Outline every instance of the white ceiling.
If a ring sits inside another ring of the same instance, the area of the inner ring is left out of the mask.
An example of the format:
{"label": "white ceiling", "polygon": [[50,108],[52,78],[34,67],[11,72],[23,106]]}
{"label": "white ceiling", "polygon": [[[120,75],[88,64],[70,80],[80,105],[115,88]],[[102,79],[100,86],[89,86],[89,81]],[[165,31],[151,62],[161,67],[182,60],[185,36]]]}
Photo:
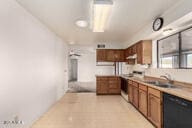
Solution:
{"label": "white ceiling", "polygon": [[149,23],[152,22],[155,17],[159,16],[165,12],[169,7],[181,0],[113,0],[114,4],[113,11],[106,29],[105,33],[94,33],[88,28],[78,28],[75,24],[76,20],[80,19],[84,19],[90,22],[90,5],[92,0],[17,0],[20,4],[45,24],[53,31],[58,35],[64,39],[62,40],[69,41],[67,42],[73,41],[77,44],[91,44],[101,42],[125,42],[128,38],[132,36],[142,28]]}

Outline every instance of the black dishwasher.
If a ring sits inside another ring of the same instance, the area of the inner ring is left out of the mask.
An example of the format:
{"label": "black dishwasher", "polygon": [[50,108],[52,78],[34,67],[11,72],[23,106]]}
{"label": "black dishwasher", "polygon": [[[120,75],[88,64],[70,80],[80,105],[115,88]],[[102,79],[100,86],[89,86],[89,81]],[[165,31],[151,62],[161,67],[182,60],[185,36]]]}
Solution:
{"label": "black dishwasher", "polygon": [[165,93],[163,95],[163,120],[164,128],[192,128],[192,102],[186,100],[169,94]]}

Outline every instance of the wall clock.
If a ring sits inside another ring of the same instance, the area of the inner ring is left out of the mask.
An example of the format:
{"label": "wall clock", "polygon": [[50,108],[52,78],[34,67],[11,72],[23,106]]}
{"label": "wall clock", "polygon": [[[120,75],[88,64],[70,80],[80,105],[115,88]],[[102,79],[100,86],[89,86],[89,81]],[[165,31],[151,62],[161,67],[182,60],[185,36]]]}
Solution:
{"label": "wall clock", "polygon": [[153,23],[153,30],[156,31],[160,30],[162,28],[164,20],[162,20],[164,19],[160,17],[156,19],[155,20]]}

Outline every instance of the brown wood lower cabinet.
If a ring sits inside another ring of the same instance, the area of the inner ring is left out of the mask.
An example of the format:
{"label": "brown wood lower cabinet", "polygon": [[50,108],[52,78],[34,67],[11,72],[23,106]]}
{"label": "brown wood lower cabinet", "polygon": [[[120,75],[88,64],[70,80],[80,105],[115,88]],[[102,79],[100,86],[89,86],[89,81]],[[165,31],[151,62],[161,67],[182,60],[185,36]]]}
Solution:
{"label": "brown wood lower cabinet", "polygon": [[99,76],[95,79],[97,79],[96,82],[96,93],[99,94],[120,94],[121,90],[120,88],[121,82],[120,84],[121,80],[120,82],[120,77],[112,76]]}
{"label": "brown wood lower cabinet", "polygon": [[162,116],[161,101],[161,92],[157,90],[150,88],[148,90],[148,118],[157,128],[161,128],[162,126],[162,118],[161,120]]}
{"label": "brown wood lower cabinet", "polygon": [[108,79],[107,77],[101,77],[97,78],[96,84],[97,82],[96,92],[100,94],[107,94],[108,92],[108,81],[107,83]]}
{"label": "brown wood lower cabinet", "polygon": [[133,104],[137,109],[138,107],[138,102],[139,104],[138,99],[138,87],[134,86],[133,87]]}
{"label": "brown wood lower cabinet", "polygon": [[136,108],[147,118],[158,128],[162,128],[162,112],[161,101],[162,103],[161,93],[160,91],[147,86],[139,83],[137,83],[134,81],[128,80],[129,85],[128,86],[128,94],[130,103],[134,105],[135,107]]}
{"label": "brown wood lower cabinet", "polygon": [[132,81],[130,80],[128,80],[128,85],[129,83],[128,88],[128,98],[130,103],[133,103],[133,90]]}
{"label": "brown wood lower cabinet", "polygon": [[148,107],[147,102],[148,104],[148,99],[147,86],[139,84],[139,110],[143,115],[147,117]]}
{"label": "brown wood lower cabinet", "polygon": [[109,88],[108,92],[109,90],[109,93],[114,94],[120,94],[120,77],[109,77],[108,80],[108,84]]}

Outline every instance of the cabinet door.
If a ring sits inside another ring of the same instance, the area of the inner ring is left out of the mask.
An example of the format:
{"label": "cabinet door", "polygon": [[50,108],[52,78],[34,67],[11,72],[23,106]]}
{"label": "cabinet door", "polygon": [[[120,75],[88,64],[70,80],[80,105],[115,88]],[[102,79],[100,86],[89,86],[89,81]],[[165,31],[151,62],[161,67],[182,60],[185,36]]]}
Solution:
{"label": "cabinet door", "polygon": [[115,62],[115,51],[113,50],[108,50],[107,49],[106,54],[107,61],[111,62]]}
{"label": "cabinet door", "polygon": [[154,95],[150,93],[148,95],[148,119],[155,125],[156,125],[157,128],[161,128],[161,102],[160,98],[159,98]]}
{"label": "cabinet door", "polygon": [[132,46],[132,54],[137,54],[137,45],[136,44]]}
{"label": "cabinet door", "polygon": [[106,81],[97,81],[97,94],[107,94],[108,92],[108,82]]}
{"label": "cabinet door", "polygon": [[129,48],[125,49],[125,59],[130,56],[129,53]]}
{"label": "cabinet door", "polygon": [[120,94],[120,89],[121,91],[120,86],[120,78],[116,77],[111,77],[113,78],[109,78],[108,86],[109,88],[109,93],[114,94]]}
{"label": "cabinet door", "polygon": [[141,89],[139,89],[139,109],[141,113],[147,117],[147,96],[148,94],[146,93],[148,92]]}
{"label": "cabinet door", "polygon": [[133,47],[129,47],[128,50],[128,52],[129,56],[133,55],[132,48]]}
{"label": "cabinet door", "polygon": [[115,51],[115,60],[118,62],[124,62],[125,60],[125,51],[123,50],[119,50]]}
{"label": "cabinet door", "polygon": [[151,64],[152,62],[152,41],[150,40],[147,40],[143,41],[142,45],[143,43],[142,47],[143,53],[142,52],[143,56],[142,54],[143,57],[142,62],[143,60],[143,64]]}
{"label": "cabinet door", "polygon": [[138,87],[133,86],[133,104],[137,109],[138,107]]}
{"label": "cabinet door", "polygon": [[143,54],[142,56],[143,49],[142,51],[143,47],[142,49],[142,42],[138,42],[140,43],[137,43],[136,47],[137,45],[137,63],[139,64],[143,64],[143,60],[142,62],[143,58]]}
{"label": "cabinet door", "polygon": [[129,102],[132,103],[133,103],[133,87],[129,82],[128,89],[128,94]]}
{"label": "cabinet door", "polygon": [[119,88],[119,83],[118,78],[114,77],[110,77],[112,78],[109,78],[109,88],[111,89],[115,89]]}
{"label": "cabinet door", "polygon": [[96,51],[97,57],[97,62],[107,61],[106,60],[106,50],[102,49],[97,49],[97,53]]}
{"label": "cabinet door", "polygon": [[146,41],[141,41],[138,43],[137,44],[137,63],[140,64],[151,64],[152,62],[152,41],[150,40],[144,40]]}

